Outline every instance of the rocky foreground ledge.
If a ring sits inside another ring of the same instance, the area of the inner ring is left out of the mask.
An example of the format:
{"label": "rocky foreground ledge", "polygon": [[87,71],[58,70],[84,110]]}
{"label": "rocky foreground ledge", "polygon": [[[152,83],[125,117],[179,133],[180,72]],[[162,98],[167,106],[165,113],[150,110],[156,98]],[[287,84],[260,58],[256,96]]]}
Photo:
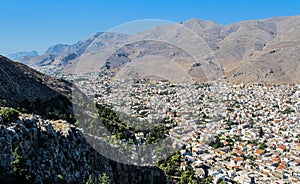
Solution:
{"label": "rocky foreground ledge", "polygon": [[109,178],[109,183],[167,183],[167,179],[163,171],[156,167],[150,166],[141,167],[137,166],[121,164],[110,160],[97,153],[86,141],[80,130],[74,126],[62,121],[45,120],[35,115],[22,114],[16,122],[10,123],[4,122],[0,114],[0,183],[86,183],[88,179],[92,177],[95,183],[98,183],[98,178],[105,173]]}

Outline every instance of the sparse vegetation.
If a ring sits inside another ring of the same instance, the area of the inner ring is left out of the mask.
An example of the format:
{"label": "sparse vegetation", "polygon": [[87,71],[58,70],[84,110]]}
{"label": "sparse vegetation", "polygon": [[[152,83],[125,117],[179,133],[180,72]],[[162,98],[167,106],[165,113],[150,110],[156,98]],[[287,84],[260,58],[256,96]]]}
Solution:
{"label": "sparse vegetation", "polygon": [[260,147],[258,148],[263,150],[267,148],[268,146],[267,147],[266,143],[262,143],[258,146]]}
{"label": "sparse vegetation", "polygon": [[89,177],[87,181],[86,180],[86,184],[94,184],[93,178],[92,175],[89,175]]}
{"label": "sparse vegetation", "polygon": [[15,160],[12,162],[12,166],[13,170],[15,173],[16,177],[14,179],[15,181],[13,182],[20,183],[18,182],[25,183],[31,183],[33,179],[33,178],[28,172],[28,167],[26,162],[22,155],[20,154],[20,150],[18,146],[14,151],[13,155],[14,155]]}
{"label": "sparse vegetation", "polygon": [[4,121],[9,122],[14,122],[18,119],[19,115],[19,111],[16,110],[12,108],[8,108],[6,107],[0,110],[0,114],[1,114],[4,120]]}
{"label": "sparse vegetation", "polygon": [[107,173],[102,173],[104,174],[100,176],[98,184],[109,184],[110,182],[109,181],[109,177],[105,174]]}
{"label": "sparse vegetation", "polygon": [[226,180],[225,182],[224,180],[220,178],[217,180],[217,184],[226,184]]}
{"label": "sparse vegetation", "polygon": [[216,148],[223,147],[223,144],[220,139],[219,136],[216,136],[212,142],[211,141],[209,145],[216,149]]}

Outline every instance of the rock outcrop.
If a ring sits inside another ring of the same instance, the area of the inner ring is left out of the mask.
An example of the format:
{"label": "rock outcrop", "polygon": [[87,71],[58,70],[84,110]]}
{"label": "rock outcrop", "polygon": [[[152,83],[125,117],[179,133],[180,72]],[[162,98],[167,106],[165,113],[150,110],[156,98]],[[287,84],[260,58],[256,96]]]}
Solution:
{"label": "rock outcrop", "polygon": [[143,167],[131,165],[127,165],[115,162],[104,157],[94,150],[86,141],[80,129],[63,121],[44,120],[35,115],[22,114],[16,122],[10,123],[4,122],[0,114],[0,183],[84,183],[85,183],[91,175],[96,184],[99,178],[104,172],[109,178],[110,183],[167,183],[167,179],[163,171],[158,168],[153,166]]}

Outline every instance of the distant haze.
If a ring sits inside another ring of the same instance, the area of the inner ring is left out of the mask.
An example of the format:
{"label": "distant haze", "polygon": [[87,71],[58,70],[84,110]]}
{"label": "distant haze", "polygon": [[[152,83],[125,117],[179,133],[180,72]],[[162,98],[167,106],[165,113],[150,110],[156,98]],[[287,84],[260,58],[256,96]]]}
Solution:
{"label": "distant haze", "polygon": [[17,60],[23,57],[30,56],[38,56],[38,55],[37,51],[22,51],[20,52],[14,53],[7,55],[7,57],[13,60]]}

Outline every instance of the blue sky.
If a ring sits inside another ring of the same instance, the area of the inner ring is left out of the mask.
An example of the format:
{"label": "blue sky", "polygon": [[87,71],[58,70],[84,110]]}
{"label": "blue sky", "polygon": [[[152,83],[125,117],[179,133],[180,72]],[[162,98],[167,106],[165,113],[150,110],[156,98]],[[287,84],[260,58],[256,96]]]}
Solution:
{"label": "blue sky", "polygon": [[0,54],[8,54],[13,52],[22,51],[36,50],[40,53],[45,51],[51,45],[58,43],[67,43],[71,44],[83,39],[96,32],[105,31],[115,26],[130,21],[145,19],[161,19],[176,22],[185,21],[192,18],[196,18],[214,21],[221,24],[226,24],[246,20],[269,18],[276,16],[300,15],[300,0],[179,0],[118,0],[103,1],[99,0],[1,0],[0,5],[1,9],[0,14],[0,21],[1,25],[0,32]]}

